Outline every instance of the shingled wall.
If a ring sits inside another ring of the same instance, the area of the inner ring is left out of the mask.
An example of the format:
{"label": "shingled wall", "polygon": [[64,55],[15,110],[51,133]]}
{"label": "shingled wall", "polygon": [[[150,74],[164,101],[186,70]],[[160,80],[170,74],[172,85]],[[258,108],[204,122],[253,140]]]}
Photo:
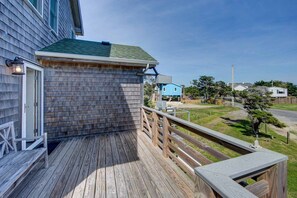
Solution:
{"label": "shingled wall", "polygon": [[57,63],[43,62],[45,69],[44,90],[45,88],[45,124],[44,131],[48,133],[49,138],[60,138],[73,136],[99,133],[114,132],[133,130],[139,128],[140,120],[140,108],[142,101],[142,77],[135,74],[143,69],[139,67],[116,66],[80,63]]}
{"label": "shingled wall", "polygon": [[52,32],[48,22],[49,18],[49,0],[43,0],[43,14],[41,17],[28,2],[28,0],[1,0],[0,3],[0,78],[0,124],[1,124],[11,121],[15,122],[16,129],[19,135],[20,130],[21,108],[21,76],[13,76],[5,64],[5,59],[13,59],[18,55],[30,60],[35,61],[34,52],[63,38],[72,38],[72,32],[71,32],[73,24],[69,1],[70,0],[59,0],[59,30],[58,34]]}

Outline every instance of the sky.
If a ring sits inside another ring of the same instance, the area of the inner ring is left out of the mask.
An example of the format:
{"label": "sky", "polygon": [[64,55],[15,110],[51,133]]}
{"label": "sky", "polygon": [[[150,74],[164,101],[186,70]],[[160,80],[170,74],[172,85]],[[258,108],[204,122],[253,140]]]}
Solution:
{"label": "sky", "polygon": [[189,86],[191,81],[203,75],[213,76],[217,80],[222,80],[226,82],[231,82],[231,69],[233,64],[235,68],[235,82],[253,82],[261,80],[279,80],[292,82],[297,85],[297,0],[291,0],[160,0],[80,0],[81,5],[84,29],[84,36],[77,39],[97,41],[108,41],[113,43],[139,46],[160,62],[157,68],[159,73],[173,76],[173,82]]}

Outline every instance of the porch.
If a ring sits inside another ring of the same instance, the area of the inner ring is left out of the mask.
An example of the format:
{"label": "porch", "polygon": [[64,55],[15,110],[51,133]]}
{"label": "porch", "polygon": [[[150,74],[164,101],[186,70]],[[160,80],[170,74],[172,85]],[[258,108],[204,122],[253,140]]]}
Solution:
{"label": "porch", "polygon": [[49,169],[38,168],[30,173],[26,179],[16,188],[11,197],[195,197],[287,197],[287,156],[259,147],[255,147],[251,144],[223,134],[146,107],[141,107],[141,130],[137,132],[120,132],[76,138],[61,142],[49,157]]}
{"label": "porch", "polygon": [[122,132],[79,138],[75,138],[60,143],[57,147],[49,156],[49,168],[45,169],[41,167],[30,173],[22,183],[18,186],[10,197],[185,197],[193,197],[193,182],[177,167],[168,159],[162,157],[160,150],[152,147],[144,133]]}

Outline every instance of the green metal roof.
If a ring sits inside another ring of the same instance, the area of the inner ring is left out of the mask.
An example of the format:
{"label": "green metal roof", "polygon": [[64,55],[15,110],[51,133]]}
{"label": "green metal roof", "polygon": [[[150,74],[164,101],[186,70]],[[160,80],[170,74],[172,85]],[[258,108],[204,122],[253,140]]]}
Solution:
{"label": "green metal roof", "polygon": [[153,61],[157,62],[155,59],[141,48],[136,46],[132,46],[115,44],[109,43],[111,44],[102,44],[102,42],[87,41],[83,40],[71,39],[63,39],[55,43],[40,50],[40,52],[50,52],[68,54],[72,54],[83,55],[103,57],[114,58],[118,58],[136,60]]}

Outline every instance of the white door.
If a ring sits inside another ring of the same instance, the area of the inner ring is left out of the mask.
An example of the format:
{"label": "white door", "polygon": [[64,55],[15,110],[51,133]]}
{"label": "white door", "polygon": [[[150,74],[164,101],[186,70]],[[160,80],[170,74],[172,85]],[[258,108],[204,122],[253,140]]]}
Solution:
{"label": "white door", "polygon": [[36,101],[36,93],[37,95],[36,85],[35,70],[33,70],[29,68],[27,68],[26,73],[26,102],[25,106],[26,122],[26,138],[34,138],[32,137],[36,136],[36,132],[38,132],[38,128],[37,128],[36,124],[38,121],[38,114],[36,114],[36,110],[38,107],[34,105],[39,101]]}
{"label": "white door", "polygon": [[[22,125],[22,137],[31,139],[32,138],[43,134],[43,69],[37,65],[27,62],[25,62],[24,68],[26,72],[23,78],[23,96],[22,98],[23,104]],[[33,142],[33,138],[32,141],[22,141],[22,149],[26,149],[30,144],[30,142]]]}

